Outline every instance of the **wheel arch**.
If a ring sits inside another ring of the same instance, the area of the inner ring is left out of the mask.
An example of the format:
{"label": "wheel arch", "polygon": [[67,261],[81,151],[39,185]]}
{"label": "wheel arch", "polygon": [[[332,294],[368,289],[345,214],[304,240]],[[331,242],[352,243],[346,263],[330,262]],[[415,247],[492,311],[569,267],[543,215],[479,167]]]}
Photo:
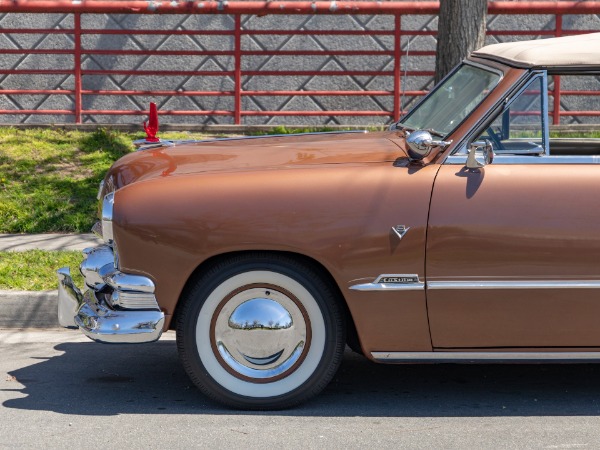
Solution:
{"label": "wheel arch", "polygon": [[267,255],[272,254],[283,255],[300,262],[311,267],[321,274],[330,285],[336,294],[335,297],[338,303],[344,313],[346,326],[346,340],[348,345],[356,352],[362,354],[362,352],[356,327],[344,296],[338,284],[330,272],[325,266],[315,259],[305,255],[293,252],[265,250],[247,250],[243,251],[230,252],[212,256],[198,265],[188,278],[182,290],[177,302],[172,319],[169,325],[169,329],[174,330],[176,326],[180,312],[183,309],[181,300],[186,294],[196,279],[213,266],[225,259],[246,254],[258,254]]}

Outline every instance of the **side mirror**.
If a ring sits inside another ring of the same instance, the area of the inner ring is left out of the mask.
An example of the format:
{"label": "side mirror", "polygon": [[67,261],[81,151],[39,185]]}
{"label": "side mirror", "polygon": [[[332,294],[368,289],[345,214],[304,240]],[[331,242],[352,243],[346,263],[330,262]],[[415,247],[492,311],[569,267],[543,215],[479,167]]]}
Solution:
{"label": "side mirror", "polygon": [[[467,169],[477,169],[489,164],[493,162],[494,155],[492,143],[488,140],[482,141],[477,141],[470,144],[468,154],[466,165]],[[481,161],[476,158],[476,151],[481,150],[483,157]]]}
{"label": "side mirror", "polygon": [[408,155],[411,160],[421,160],[430,154],[430,153],[434,147],[440,147],[445,148],[452,142],[438,141],[433,140],[431,133],[426,130],[416,130],[408,135],[406,141],[408,148]]}

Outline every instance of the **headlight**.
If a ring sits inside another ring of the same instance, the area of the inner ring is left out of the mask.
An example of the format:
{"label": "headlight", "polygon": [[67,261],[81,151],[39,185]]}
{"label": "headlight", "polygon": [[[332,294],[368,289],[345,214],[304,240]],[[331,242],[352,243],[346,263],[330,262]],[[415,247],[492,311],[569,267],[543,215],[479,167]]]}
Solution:
{"label": "headlight", "polygon": [[102,234],[104,239],[106,243],[111,244],[113,240],[113,234],[112,221],[113,217],[114,197],[114,192],[113,192],[106,195],[103,200],[102,209]]}

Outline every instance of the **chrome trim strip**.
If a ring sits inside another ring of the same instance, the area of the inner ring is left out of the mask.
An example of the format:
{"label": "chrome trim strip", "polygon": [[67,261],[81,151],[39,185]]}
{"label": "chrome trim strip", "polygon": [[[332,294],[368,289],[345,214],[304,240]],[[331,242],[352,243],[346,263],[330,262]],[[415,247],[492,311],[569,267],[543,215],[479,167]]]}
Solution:
{"label": "chrome trim strip", "polygon": [[[348,289],[359,291],[406,291],[425,290],[425,282],[420,282],[418,274],[380,274],[372,283],[368,283],[353,285]],[[394,282],[382,282],[382,280],[389,278],[401,279],[404,281]]]}
{"label": "chrome trim strip", "polygon": [[102,204],[102,215],[101,220],[103,237],[106,243],[110,244],[113,239],[113,233],[112,226],[114,203],[114,192],[111,192],[104,197]]}
{"label": "chrome trim strip", "polygon": [[542,115],[543,137],[543,146],[545,150],[545,154],[550,157],[551,153],[550,145],[549,122],[549,101],[547,71],[541,71],[542,81]]}
{"label": "chrome trim strip", "polygon": [[199,140],[175,140],[177,141],[162,140],[157,143],[146,143],[145,139],[133,142],[137,147],[136,151],[140,151],[164,147],[170,147],[178,145],[204,143],[208,143],[226,141],[233,141],[251,139],[272,138],[296,136],[325,135],[360,133],[364,134],[370,131],[362,129],[364,130],[344,130],[340,131],[318,132],[295,133],[271,135],[245,136],[222,138]]}
{"label": "chrome trim strip", "polygon": [[523,281],[437,281],[427,282],[427,289],[434,290],[452,290],[459,289],[463,290],[474,289],[569,289],[600,289],[600,280],[583,280],[561,281],[549,281],[525,280]]}
{"label": "chrome trim strip", "polygon": [[410,291],[425,290],[425,284],[420,282],[421,283],[405,284],[380,284],[370,283],[354,285],[350,287],[351,290],[362,291]]}
{"label": "chrome trim strip", "polygon": [[481,361],[483,362],[498,361],[577,361],[600,361],[600,352],[441,352],[371,352],[372,357],[376,360],[386,362],[416,362],[420,361],[429,362],[449,362],[465,363]]}
{"label": "chrome trim strip", "polygon": [[[532,164],[600,164],[600,155],[574,155],[570,156],[566,155],[547,156],[529,155],[504,155],[495,153],[494,158],[493,165],[508,165],[519,164],[523,165]],[[447,157],[444,164],[459,165],[465,165],[467,160],[467,154],[462,154],[458,155],[452,155]]]}

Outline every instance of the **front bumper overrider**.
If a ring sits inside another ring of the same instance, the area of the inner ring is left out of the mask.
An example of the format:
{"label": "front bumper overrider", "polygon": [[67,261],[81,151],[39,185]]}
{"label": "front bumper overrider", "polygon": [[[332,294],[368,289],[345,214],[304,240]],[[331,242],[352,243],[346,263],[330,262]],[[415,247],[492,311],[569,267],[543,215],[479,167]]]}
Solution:
{"label": "front bumper overrider", "polygon": [[108,343],[142,343],[156,341],[161,337],[164,324],[164,314],[160,309],[155,299],[153,282],[148,277],[123,273],[116,268],[113,248],[107,244],[84,250],[85,259],[80,267],[87,289],[83,294],[74,283],[68,267],[59,269],[57,273],[59,282],[58,301],[58,319],[61,326],[70,328],[77,327],[87,336],[93,340]]}

